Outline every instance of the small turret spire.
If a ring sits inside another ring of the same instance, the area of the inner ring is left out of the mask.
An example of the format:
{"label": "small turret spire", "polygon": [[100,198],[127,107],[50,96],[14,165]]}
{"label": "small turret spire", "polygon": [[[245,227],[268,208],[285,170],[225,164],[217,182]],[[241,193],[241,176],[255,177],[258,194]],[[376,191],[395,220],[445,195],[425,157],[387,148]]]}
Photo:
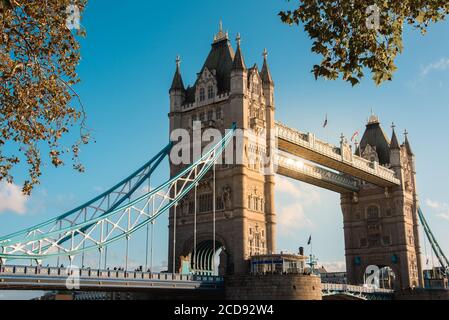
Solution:
{"label": "small turret spire", "polygon": [[406,148],[408,154],[412,156],[414,155],[414,154],[411,148],[408,137],[409,134],[407,130],[404,131],[405,140],[404,144]]}
{"label": "small turret spire", "polygon": [[181,59],[179,55],[178,54],[175,61],[176,63],[176,69],[175,73],[170,90],[170,92],[173,90],[180,90],[184,91],[185,89],[182,78],[180,70]]}
{"label": "small turret spire", "polygon": [[263,83],[268,84],[274,84],[273,80],[271,76],[271,73],[268,66],[268,60],[267,62],[268,52],[266,48],[265,48],[263,52],[264,61],[263,66],[261,72],[261,76]]}
{"label": "small turret spire", "polygon": [[400,148],[400,146],[396,135],[395,130],[396,127],[394,123],[392,123],[392,137],[390,145],[390,149],[393,150],[399,150]]}
{"label": "small turret spire", "polygon": [[234,58],[232,70],[246,70],[246,68],[242,52],[241,51],[241,40],[240,33],[238,33],[237,36],[236,40],[237,44],[237,51]]}
{"label": "small turret spire", "polygon": [[361,155],[358,138],[355,138],[355,143],[354,141],[355,149],[355,155],[357,156],[361,156]]}

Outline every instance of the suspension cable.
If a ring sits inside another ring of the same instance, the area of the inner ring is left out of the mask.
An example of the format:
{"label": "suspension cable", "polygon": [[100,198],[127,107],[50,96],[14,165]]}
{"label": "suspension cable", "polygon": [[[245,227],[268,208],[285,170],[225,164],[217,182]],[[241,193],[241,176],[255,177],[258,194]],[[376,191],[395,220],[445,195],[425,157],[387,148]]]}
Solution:
{"label": "suspension cable", "polygon": [[[145,260],[145,272],[148,271],[148,264],[149,246],[149,238],[150,224],[147,224],[146,229],[146,241]],[[147,213],[149,217],[151,214],[150,208],[150,204],[148,202],[147,209]],[[151,181],[152,180],[148,179],[148,191],[151,191]]]}
{"label": "suspension cable", "polygon": [[[177,209],[178,203],[175,203],[174,208],[174,212],[173,210],[174,215],[173,224],[173,268],[172,273],[175,274],[176,272],[176,238],[177,218]],[[175,183],[174,192],[174,197],[176,200],[177,196],[177,183]]]}
{"label": "suspension cable", "polygon": [[[423,233],[424,244],[424,248],[426,261],[426,266],[427,268],[429,264],[429,260],[427,248],[427,239],[425,231]],[[424,227],[423,228],[424,230]]]}
{"label": "suspension cable", "polygon": [[215,263],[216,245],[216,164],[214,161],[213,170],[213,244],[212,265],[212,275],[216,274],[215,273],[216,267]]}
{"label": "suspension cable", "polygon": [[[154,219],[151,223],[151,238],[150,257],[150,270],[153,274],[153,257],[154,231],[154,227],[156,223],[156,222]],[[152,203],[152,211],[151,216],[153,219],[154,214],[155,204],[155,199],[153,196]]]}
{"label": "suspension cable", "polygon": [[[107,267],[107,261],[108,249],[108,245],[106,245],[105,248],[105,253],[104,268],[106,271]],[[109,223],[110,222],[106,221],[106,236],[108,236],[109,232]],[[108,207],[110,207],[110,195],[108,195]]]}
{"label": "suspension cable", "polygon": [[[193,249],[194,273],[196,273],[197,265],[196,267],[197,261],[196,262],[197,248],[197,211],[198,207],[197,202],[197,195],[198,183],[195,183],[195,187],[194,196],[195,197],[194,202],[194,244]],[[197,175],[197,168],[195,168],[195,178]]]}

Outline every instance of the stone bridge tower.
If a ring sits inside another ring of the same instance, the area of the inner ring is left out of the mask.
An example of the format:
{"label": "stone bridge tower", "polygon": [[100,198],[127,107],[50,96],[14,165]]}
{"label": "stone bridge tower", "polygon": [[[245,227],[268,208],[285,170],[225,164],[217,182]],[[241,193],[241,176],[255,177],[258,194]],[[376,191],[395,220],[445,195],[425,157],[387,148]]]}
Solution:
{"label": "stone bridge tower", "polygon": [[[228,36],[221,28],[214,38],[210,52],[193,85],[185,88],[181,75],[179,59],[170,92],[170,132],[176,129],[187,129],[191,136],[201,127],[201,132],[210,128],[217,128],[223,133],[235,123],[239,131],[246,133],[250,131],[260,133],[265,132],[261,141],[254,143],[245,138],[241,144],[234,143],[235,155],[242,154],[243,162],[220,165],[216,166],[216,238],[215,247],[213,241],[213,181],[211,172],[203,178],[197,189],[196,204],[196,237],[194,237],[195,211],[195,195],[193,191],[177,206],[176,245],[173,241],[174,229],[174,210],[170,210],[169,227],[169,268],[171,272],[174,250],[176,246],[175,256],[176,272],[188,272],[189,267],[192,272],[207,274],[216,273],[217,268],[220,274],[237,274],[249,272],[249,256],[275,251],[274,175],[264,173],[263,166],[259,160],[268,152],[272,140],[268,138],[274,129],[274,85],[267,62],[267,55],[265,50],[263,66],[260,72],[257,65],[247,69],[240,44],[240,36],[237,37],[237,48],[234,52]],[[171,177],[175,175],[184,167],[171,164]],[[213,259],[219,255],[220,262],[213,269]],[[193,247],[196,240],[196,253]]]}
{"label": "stone bridge tower", "polygon": [[396,289],[423,286],[418,227],[418,202],[416,182],[415,158],[406,134],[404,143],[400,145],[393,126],[393,132],[391,140],[387,138],[380,125],[379,119],[373,114],[369,120],[363,137],[356,153],[366,159],[378,164],[386,166],[394,170],[401,182],[399,186],[385,189],[366,183],[362,183],[360,192],[354,195],[348,194],[342,195],[341,203],[344,219],[346,258],[349,284],[364,284],[364,276],[367,266],[374,265],[380,267],[390,267],[395,275],[394,285]]}

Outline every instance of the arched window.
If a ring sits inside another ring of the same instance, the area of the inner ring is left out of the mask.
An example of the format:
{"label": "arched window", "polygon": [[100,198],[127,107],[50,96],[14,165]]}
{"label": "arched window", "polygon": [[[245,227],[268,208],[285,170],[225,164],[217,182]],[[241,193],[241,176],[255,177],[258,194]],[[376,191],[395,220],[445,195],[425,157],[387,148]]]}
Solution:
{"label": "arched window", "polygon": [[200,88],[199,96],[200,102],[206,101],[205,100],[205,90],[204,88]]}
{"label": "arched window", "polygon": [[370,219],[378,219],[379,217],[379,210],[377,206],[369,206],[367,212],[367,218]]}

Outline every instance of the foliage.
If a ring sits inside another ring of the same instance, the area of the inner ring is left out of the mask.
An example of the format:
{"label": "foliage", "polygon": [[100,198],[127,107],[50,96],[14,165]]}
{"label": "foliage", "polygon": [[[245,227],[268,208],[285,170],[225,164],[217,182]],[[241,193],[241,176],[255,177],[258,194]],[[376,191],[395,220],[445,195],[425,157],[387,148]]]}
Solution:
{"label": "foliage", "polygon": [[[354,85],[358,84],[364,76],[364,68],[372,72],[374,81],[378,85],[387,80],[391,80],[396,69],[395,60],[403,50],[403,33],[405,24],[412,25],[425,33],[430,23],[443,20],[449,12],[449,0],[443,0],[340,0],[301,0],[296,10],[283,11],[279,13],[282,21],[290,25],[302,23],[305,30],[313,41],[312,51],[322,56],[323,59],[320,64],[313,67],[313,72],[316,78],[322,77],[333,80],[340,77]],[[379,14],[378,26],[374,29],[366,22],[371,19],[372,11],[369,7],[375,5]]]}
{"label": "foliage", "polygon": [[[29,179],[24,182],[23,192],[29,194],[34,186],[39,183],[43,161],[41,152],[48,152],[52,164],[57,167],[63,165],[63,154],[72,154],[73,168],[81,172],[85,169],[79,161],[80,145],[89,143],[88,131],[85,126],[85,115],[81,101],[72,86],[80,81],[75,71],[80,59],[79,45],[75,35],[84,36],[84,29],[79,29],[75,34],[66,27],[67,6],[73,4],[73,0],[0,0],[0,180],[14,181],[12,170],[21,162],[26,162],[29,169]],[[62,146],[61,138],[68,133],[70,128],[79,126],[80,134],[79,139],[69,148]],[[76,4],[82,13],[86,5],[86,0],[77,0]],[[80,105],[78,109],[69,105],[73,97],[77,98]],[[6,154],[7,146],[18,152],[19,156],[12,154]]]}

